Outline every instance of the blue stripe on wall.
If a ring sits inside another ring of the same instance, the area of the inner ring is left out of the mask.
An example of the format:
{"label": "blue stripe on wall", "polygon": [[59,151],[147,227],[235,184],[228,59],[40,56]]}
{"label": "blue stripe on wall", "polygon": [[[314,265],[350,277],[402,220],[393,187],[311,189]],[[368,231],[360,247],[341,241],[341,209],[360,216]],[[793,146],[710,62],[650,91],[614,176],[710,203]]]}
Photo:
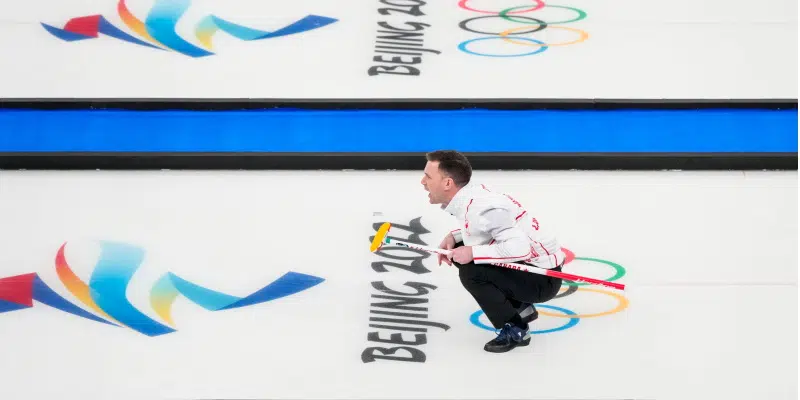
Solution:
{"label": "blue stripe on wall", "polygon": [[0,110],[0,152],[399,152],[422,152],[444,148],[470,152],[680,152],[798,152],[798,110],[653,110],[565,111],[559,110],[525,111],[465,110],[449,111],[327,111],[282,109],[249,111],[132,111],[110,110],[76,111]]}

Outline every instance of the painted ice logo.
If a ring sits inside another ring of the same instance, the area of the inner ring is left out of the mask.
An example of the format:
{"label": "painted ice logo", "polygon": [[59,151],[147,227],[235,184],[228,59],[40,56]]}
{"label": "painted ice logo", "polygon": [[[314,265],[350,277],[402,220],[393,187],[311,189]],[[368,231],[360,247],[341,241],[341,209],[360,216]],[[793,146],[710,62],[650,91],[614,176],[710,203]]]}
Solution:
{"label": "painted ice logo", "polygon": [[253,41],[297,34],[327,26],[337,21],[333,18],[314,15],[308,15],[281,28],[274,31],[264,31],[247,27],[230,22],[213,15],[206,16],[196,25],[194,31],[195,37],[200,46],[194,44],[181,37],[176,31],[179,20],[191,5],[191,0],[156,0],[144,21],[139,19],[130,11],[125,0],[118,0],[117,11],[122,21],[138,38],[116,27],[100,14],[70,19],[62,29],[42,23],[43,27],[54,36],[65,41],[76,41],[96,38],[102,34],[130,43],[161,50],[171,50],[192,57],[202,57],[212,55],[212,38],[219,30],[241,40]]}
{"label": "painted ice logo", "polygon": [[[544,0],[533,0],[531,4],[524,4],[499,10],[486,10],[474,8],[468,4],[470,0],[460,0],[457,6],[464,10],[483,15],[471,17],[460,22],[458,26],[464,31],[484,36],[463,41],[458,46],[459,50],[470,55],[489,57],[519,57],[539,54],[551,48],[558,48],[584,42],[589,38],[589,34],[583,30],[565,25],[583,20],[588,16],[585,11],[574,7],[552,4],[545,4]],[[569,38],[556,42],[545,42],[542,37],[534,38],[529,36],[546,30],[554,31]],[[558,10],[565,14],[561,17],[545,20],[542,15],[545,10]],[[492,27],[487,29],[479,26],[488,22],[500,23],[501,28]],[[500,50],[508,47],[514,49],[505,53]]]}
{"label": "painted ice logo", "polygon": [[14,276],[0,279],[0,313],[33,307],[34,300],[71,314],[110,325],[128,327],[150,337],[175,332],[171,309],[178,294],[209,311],[222,311],[266,302],[298,293],[321,283],[323,279],[315,276],[292,272],[287,273],[268,285],[246,297],[237,297],[219,292],[197,285],[169,272],[160,277],[150,291],[149,302],[154,311],[165,323],[156,321],[133,306],[126,296],[127,286],[143,260],[144,252],[141,248],[122,243],[102,242],[100,256],[95,266],[88,284],[84,282],[73,272],[64,255],[65,244],[58,251],[55,262],[57,275],[64,286],[87,308],[95,313],[89,312],[65,299],[54,291],[35,273]]}

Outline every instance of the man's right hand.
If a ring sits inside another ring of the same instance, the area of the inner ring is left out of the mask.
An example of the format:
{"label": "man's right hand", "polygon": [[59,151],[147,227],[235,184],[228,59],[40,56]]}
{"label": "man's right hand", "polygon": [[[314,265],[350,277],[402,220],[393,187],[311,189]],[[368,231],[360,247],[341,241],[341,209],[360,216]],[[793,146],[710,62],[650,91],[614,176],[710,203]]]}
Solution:
{"label": "man's right hand", "polygon": [[[452,233],[448,233],[439,246],[440,249],[444,249],[450,251],[455,248],[455,239]],[[440,266],[443,260],[447,265],[453,266],[449,256],[441,254],[438,254],[438,263]]]}

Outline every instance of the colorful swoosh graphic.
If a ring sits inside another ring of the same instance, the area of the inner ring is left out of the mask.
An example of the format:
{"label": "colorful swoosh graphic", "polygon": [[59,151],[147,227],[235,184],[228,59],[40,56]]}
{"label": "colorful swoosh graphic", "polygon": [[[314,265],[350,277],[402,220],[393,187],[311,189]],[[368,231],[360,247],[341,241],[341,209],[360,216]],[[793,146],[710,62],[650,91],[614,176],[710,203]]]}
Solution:
{"label": "colorful swoosh graphic", "polygon": [[62,29],[42,23],[43,27],[54,36],[65,41],[76,41],[97,38],[101,34],[131,43],[162,50],[171,50],[192,57],[202,57],[215,54],[211,52],[214,34],[221,31],[241,40],[250,41],[260,40],[296,34],[324,27],[337,21],[337,19],[323,16],[309,15],[272,32],[259,30],[236,24],[210,14],[199,22],[195,28],[195,36],[201,46],[195,45],[183,38],[177,33],[176,28],[179,20],[191,6],[191,0],[156,0],[144,21],[136,17],[130,10],[124,0],[118,0],[117,11],[124,24],[140,38],[133,36],[116,27],[101,15],[95,15],[73,18],[68,21]]}
{"label": "colorful swoosh graphic", "polygon": [[209,311],[219,311],[263,303],[298,293],[325,281],[319,277],[293,272],[288,272],[273,282],[246,297],[238,297],[215,291],[190,282],[170,272],[166,273],[155,283],[150,292],[150,304],[154,311],[165,323],[157,321],[142,312],[130,303],[126,294],[129,283],[143,261],[145,251],[138,247],[116,242],[101,242],[101,254],[87,285],[70,268],[64,256],[65,243],[58,251],[55,262],[57,274],[67,290],[87,307],[101,316],[93,314],[69,302],[47,286],[36,273],[32,273],[4,278],[0,278],[0,313],[31,308],[34,300],[68,313],[98,322],[116,326],[124,326],[149,336],[158,336],[175,331],[171,310],[173,303],[180,295]]}

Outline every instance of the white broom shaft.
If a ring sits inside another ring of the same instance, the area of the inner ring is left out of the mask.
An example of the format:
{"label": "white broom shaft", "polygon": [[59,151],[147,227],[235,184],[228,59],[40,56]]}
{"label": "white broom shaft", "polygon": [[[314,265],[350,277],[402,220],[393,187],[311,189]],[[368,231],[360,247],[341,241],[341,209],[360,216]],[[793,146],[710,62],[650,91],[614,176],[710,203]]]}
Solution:
{"label": "white broom shaft", "polygon": [[[398,245],[404,247],[426,251],[449,256],[452,252],[445,249],[434,248],[395,240],[391,240],[387,237],[384,243]],[[502,263],[498,266],[514,269],[524,270],[525,271],[542,275],[547,275],[547,271],[537,267],[531,267],[519,264]]]}

